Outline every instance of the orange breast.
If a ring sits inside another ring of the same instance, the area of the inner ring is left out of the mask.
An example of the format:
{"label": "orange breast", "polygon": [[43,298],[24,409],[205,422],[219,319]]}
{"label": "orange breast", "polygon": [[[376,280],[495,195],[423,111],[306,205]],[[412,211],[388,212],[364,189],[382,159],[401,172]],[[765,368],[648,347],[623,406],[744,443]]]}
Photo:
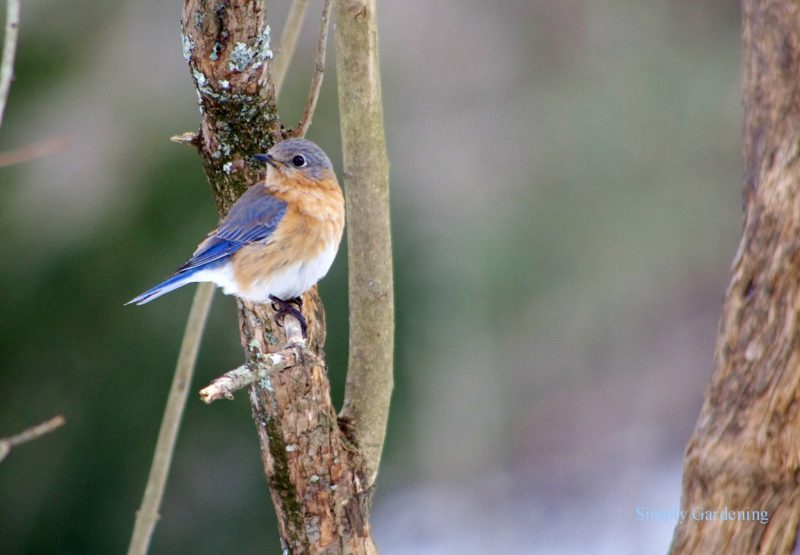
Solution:
{"label": "orange breast", "polygon": [[344,226],[344,200],[339,187],[334,178],[306,184],[301,180],[292,180],[291,188],[284,183],[270,187],[270,193],[287,202],[287,211],[273,234],[263,242],[246,246],[236,253],[232,260],[235,280],[241,288],[247,289],[256,281],[270,278],[295,264],[314,260],[333,244],[339,246]]}

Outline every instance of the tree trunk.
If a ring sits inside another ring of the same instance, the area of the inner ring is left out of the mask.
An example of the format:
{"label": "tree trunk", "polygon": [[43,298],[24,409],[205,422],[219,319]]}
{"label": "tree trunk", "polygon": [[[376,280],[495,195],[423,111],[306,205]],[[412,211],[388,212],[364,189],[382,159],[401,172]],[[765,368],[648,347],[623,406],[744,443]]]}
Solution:
{"label": "tree trunk", "polygon": [[[368,494],[359,452],[350,446],[338,425],[331,399],[322,350],[325,335],[324,312],[315,289],[303,296],[303,311],[308,323],[308,359],[251,385],[250,393],[252,410],[260,442],[264,467],[276,511],[283,549],[293,553],[376,553],[368,522]],[[191,140],[199,147],[221,216],[248,187],[264,176],[262,168],[250,162],[252,155],[265,151],[281,137],[269,69],[272,57],[269,29],[261,0],[229,0],[225,2],[185,0],[183,16],[183,48],[199,94],[202,120],[198,135]],[[239,318],[242,344],[248,361],[257,364],[261,355],[282,349],[286,342],[283,330],[274,324],[272,307],[239,301]]]}
{"label": "tree trunk", "polygon": [[[724,300],[711,383],[685,457],[681,509],[688,512],[685,521],[676,525],[671,553],[790,553],[795,546],[800,512],[800,488],[797,481],[800,464],[800,342],[798,313],[800,302],[800,0],[743,0],[742,50],[744,74],[743,99],[744,108],[745,218],[743,237],[733,265],[732,278]],[[716,520],[707,520],[707,511],[717,511]]]}

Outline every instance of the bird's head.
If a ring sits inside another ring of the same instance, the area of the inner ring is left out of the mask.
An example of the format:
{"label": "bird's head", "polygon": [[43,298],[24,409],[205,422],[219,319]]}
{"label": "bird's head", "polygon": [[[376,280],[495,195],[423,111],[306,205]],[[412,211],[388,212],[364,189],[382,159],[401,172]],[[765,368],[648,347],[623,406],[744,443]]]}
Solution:
{"label": "bird's head", "polygon": [[304,178],[311,181],[317,181],[330,178],[333,174],[333,165],[323,150],[311,141],[300,138],[293,138],[277,143],[265,154],[256,154],[254,158],[267,164],[274,170],[288,178]]}

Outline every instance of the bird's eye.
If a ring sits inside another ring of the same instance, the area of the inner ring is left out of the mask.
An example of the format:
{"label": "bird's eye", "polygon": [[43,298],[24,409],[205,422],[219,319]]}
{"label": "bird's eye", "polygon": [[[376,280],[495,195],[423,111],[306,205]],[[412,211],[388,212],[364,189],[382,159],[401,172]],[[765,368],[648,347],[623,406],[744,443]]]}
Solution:
{"label": "bird's eye", "polygon": [[304,157],[300,155],[297,155],[292,158],[292,164],[296,167],[303,167],[306,165],[306,161]]}

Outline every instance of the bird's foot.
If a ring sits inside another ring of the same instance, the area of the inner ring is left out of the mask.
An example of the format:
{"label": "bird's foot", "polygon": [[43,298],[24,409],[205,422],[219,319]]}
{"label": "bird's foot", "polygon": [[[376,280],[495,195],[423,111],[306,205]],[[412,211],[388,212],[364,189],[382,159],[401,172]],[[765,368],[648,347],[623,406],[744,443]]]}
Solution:
{"label": "bird's foot", "polygon": [[275,320],[278,325],[283,326],[283,322],[286,315],[291,315],[295,317],[300,324],[303,338],[307,339],[307,323],[305,318],[301,311],[302,305],[302,299],[298,297],[288,300],[284,300],[271,295],[270,298],[273,308],[276,312],[275,316]]}

